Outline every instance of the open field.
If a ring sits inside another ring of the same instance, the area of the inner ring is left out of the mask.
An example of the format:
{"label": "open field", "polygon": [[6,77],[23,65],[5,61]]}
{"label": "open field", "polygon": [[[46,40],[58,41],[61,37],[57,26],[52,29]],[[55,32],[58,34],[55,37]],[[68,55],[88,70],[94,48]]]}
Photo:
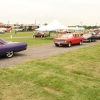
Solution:
{"label": "open field", "polygon": [[[53,35],[51,37],[41,38],[33,38],[33,31],[23,32],[17,32],[17,34],[13,33],[15,32],[13,31],[10,33],[0,34],[0,38],[2,38],[7,41],[10,42],[10,41],[17,42],[27,42],[28,46],[32,46],[41,45],[45,44],[52,43],[54,37],[54,33],[50,34]],[[11,37],[12,37],[12,38],[11,39]]]}
{"label": "open field", "polygon": [[29,61],[24,64],[21,64],[17,66],[6,68],[0,69],[0,100],[100,100],[100,44],[92,46],[83,48],[73,51],[44,59],[40,59]]}

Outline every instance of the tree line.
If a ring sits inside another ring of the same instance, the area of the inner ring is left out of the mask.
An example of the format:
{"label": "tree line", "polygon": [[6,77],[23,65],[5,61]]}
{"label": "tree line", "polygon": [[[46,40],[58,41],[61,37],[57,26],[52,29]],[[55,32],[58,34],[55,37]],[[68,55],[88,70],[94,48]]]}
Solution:
{"label": "tree line", "polygon": [[96,29],[100,28],[100,26],[94,25],[96,26],[87,26],[85,25],[81,26],[78,25],[74,26],[67,26],[70,27],[76,27],[76,26],[80,27],[84,27],[86,29]]}

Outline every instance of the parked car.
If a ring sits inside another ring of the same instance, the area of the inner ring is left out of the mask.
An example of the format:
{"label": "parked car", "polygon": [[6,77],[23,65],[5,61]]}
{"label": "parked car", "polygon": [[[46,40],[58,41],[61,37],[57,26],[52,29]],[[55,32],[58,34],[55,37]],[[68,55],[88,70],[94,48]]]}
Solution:
{"label": "parked car", "polygon": [[13,57],[15,51],[16,52],[22,51],[27,49],[27,43],[21,42],[7,42],[4,40],[0,38],[0,56],[4,56],[4,55],[9,58]]}
{"label": "parked car", "polygon": [[0,29],[0,34],[4,34],[5,32],[4,31]]}
{"label": "parked car", "polygon": [[34,33],[33,36],[34,37],[49,37],[50,35],[51,34],[47,34],[43,32],[39,31],[38,31]]}
{"label": "parked car", "polygon": [[54,42],[55,46],[63,46],[68,45],[66,46],[70,47],[74,44],[80,44],[81,45],[83,43],[84,39],[83,37],[76,33],[68,33],[64,34],[60,37],[58,37],[54,38]]}
{"label": "parked car", "polygon": [[96,34],[95,33],[95,38],[96,40],[100,40],[100,33]]}
{"label": "parked car", "polygon": [[96,36],[91,33],[87,33],[82,35],[84,38],[84,42],[89,42],[96,41],[95,37]]}
{"label": "parked car", "polygon": [[95,36],[93,38],[96,40],[100,40],[100,32],[96,31],[94,32],[89,32],[93,35]]}
{"label": "parked car", "polygon": [[14,30],[17,32],[21,32],[25,29],[21,28],[18,28]]}

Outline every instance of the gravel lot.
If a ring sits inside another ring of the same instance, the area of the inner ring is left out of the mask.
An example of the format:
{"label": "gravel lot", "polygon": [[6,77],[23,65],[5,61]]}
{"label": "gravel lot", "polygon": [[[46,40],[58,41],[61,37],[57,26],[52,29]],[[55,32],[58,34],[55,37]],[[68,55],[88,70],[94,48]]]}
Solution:
{"label": "gravel lot", "polygon": [[98,44],[100,43],[100,40],[98,40],[98,41],[90,43],[84,43],[80,46],[81,45],[75,45],[69,48],[70,47],[55,47],[55,45],[53,43],[51,44],[44,45],[40,46],[28,47],[27,50],[20,52],[15,54],[14,57],[10,58],[0,58],[0,68],[10,67],[13,66],[26,62],[27,60],[36,59],[40,59],[56,55],[58,54],[67,52],[78,49],[79,48],[81,48],[93,45]]}

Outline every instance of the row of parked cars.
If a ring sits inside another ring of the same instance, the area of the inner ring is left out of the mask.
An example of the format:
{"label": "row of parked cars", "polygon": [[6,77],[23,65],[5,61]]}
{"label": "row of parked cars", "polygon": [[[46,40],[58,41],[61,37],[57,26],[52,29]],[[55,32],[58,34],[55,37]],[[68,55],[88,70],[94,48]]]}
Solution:
{"label": "row of parked cars", "polygon": [[[91,32],[92,33],[83,34],[79,35],[81,34],[73,33],[69,33],[63,34],[60,38],[58,35],[53,39],[55,46],[58,46],[56,47],[61,46],[66,46],[66,44],[69,48],[70,47],[74,44],[79,44],[80,46],[83,42],[90,41],[88,42],[97,41],[95,40],[100,39],[100,34],[95,34]],[[0,39],[0,56],[3,56],[4,55],[9,58],[13,57],[14,53],[15,52],[19,52],[27,49],[27,43],[21,42],[7,42],[2,39]],[[42,34],[41,36],[39,32],[38,35],[39,36],[34,35],[32,36],[38,37],[42,37],[40,36],[45,37],[50,36],[50,34],[46,35],[42,33]]]}
{"label": "row of parked cars", "polygon": [[55,39],[54,37],[54,42],[55,46],[59,47],[57,46],[63,46],[67,45],[69,47],[73,45],[74,44],[79,44],[80,45],[84,42],[88,42],[97,41],[95,40],[100,39],[100,34],[98,33],[99,34],[95,34],[94,32],[91,32],[84,34],[70,33],[63,34],[60,38],[58,35]]}

